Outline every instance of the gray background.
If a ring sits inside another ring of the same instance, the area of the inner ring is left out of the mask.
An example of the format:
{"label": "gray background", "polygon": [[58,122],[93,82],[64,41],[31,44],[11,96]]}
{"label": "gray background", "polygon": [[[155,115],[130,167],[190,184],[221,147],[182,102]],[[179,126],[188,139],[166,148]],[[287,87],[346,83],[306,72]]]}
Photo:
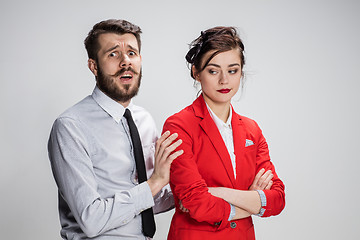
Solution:
{"label": "gray background", "polygon": [[[63,111],[90,93],[94,86],[94,79],[87,67],[87,58],[83,43],[85,36],[96,22],[110,18],[123,18],[141,26],[143,30],[143,83],[136,103],[145,107],[152,113],[160,130],[166,118],[195,100],[196,92],[184,59],[190,41],[197,37],[201,30],[218,25],[230,25],[238,27],[246,48],[246,83],[242,93],[235,97],[233,104],[237,112],[255,119],[262,128],[270,146],[270,152],[278,173],[286,185],[287,206],[280,216],[263,219],[254,217],[257,239],[358,239],[360,222],[357,216],[359,199],[358,171],[360,167],[358,154],[360,113],[359,109],[360,1],[231,1],[227,0],[213,1],[25,1],[13,0],[0,3],[0,68],[1,87],[0,92],[1,114],[0,223],[1,239],[59,239],[59,223],[57,213],[57,191],[50,169],[46,147],[49,132],[53,121]],[[156,217],[158,229],[155,239],[165,240],[173,211]]]}

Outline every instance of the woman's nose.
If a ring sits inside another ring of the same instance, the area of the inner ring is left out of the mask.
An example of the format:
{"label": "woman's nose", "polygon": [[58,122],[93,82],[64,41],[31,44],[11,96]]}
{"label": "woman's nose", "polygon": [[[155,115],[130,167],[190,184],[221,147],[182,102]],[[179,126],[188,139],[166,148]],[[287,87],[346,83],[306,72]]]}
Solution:
{"label": "woman's nose", "polygon": [[220,84],[224,84],[228,83],[228,77],[226,73],[227,72],[223,72],[220,77],[219,82]]}

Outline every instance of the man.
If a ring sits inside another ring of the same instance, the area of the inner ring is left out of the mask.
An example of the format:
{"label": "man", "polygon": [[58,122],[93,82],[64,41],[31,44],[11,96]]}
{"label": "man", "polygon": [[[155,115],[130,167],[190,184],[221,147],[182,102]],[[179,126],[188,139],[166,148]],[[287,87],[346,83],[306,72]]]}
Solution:
{"label": "man", "polygon": [[[61,226],[61,236],[65,239],[144,239],[151,238],[153,233],[147,234],[142,228],[151,221],[146,220],[142,225],[143,212],[147,211],[153,207],[155,214],[173,208],[173,197],[168,187],[170,163],[177,157],[182,154],[182,150],[174,151],[181,143],[176,134],[165,133],[158,139],[155,124],[149,113],[142,108],[131,103],[131,99],[137,94],[141,80],[141,57],[140,52],[141,44],[140,37],[141,29],[137,26],[124,20],[108,20],[95,24],[85,40],[85,46],[89,57],[88,66],[96,78],[96,85],[93,93],[63,113],[56,119],[51,132],[48,145],[49,156],[54,177],[59,190],[59,211]],[[133,129],[129,119],[124,117],[124,113],[130,110],[141,139],[143,157],[142,164],[146,165],[147,176],[152,176],[146,181],[142,182],[137,179],[140,174],[138,167],[136,144],[133,139]]]}

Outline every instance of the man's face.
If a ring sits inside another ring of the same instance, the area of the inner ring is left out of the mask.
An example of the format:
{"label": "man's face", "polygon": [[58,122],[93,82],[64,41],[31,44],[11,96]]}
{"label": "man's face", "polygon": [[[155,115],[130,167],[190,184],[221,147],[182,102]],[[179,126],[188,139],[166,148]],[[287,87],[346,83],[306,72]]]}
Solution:
{"label": "man's face", "polygon": [[133,97],[137,94],[141,80],[141,57],[136,37],[132,34],[125,34],[121,35],[113,33],[106,33],[99,36],[98,41],[100,48],[98,54],[98,58],[97,62],[91,59],[89,61],[89,66],[96,77],[98,87],[107,95],[116,101],[127,105],[131,99]]}

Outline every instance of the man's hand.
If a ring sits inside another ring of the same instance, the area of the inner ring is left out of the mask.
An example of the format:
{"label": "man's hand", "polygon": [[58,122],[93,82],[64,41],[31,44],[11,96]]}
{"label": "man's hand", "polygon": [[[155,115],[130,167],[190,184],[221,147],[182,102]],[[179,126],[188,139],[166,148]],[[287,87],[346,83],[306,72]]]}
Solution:
{"label": "man's hand", "polygon": [[155,160],[154,171],[151,177],[147,181],[150,187],[153,196],[155,196],[165,185],[169,183],[170,172],[170,168],[172,161],[182,154],[183,154],[183,150],[179,150],[175,152],[174,151],[177,147],[181,145],[182,141],[181,139],[176,140],[179,134],[175,133],[170,136],[170,132],[166,131],[156,142],[155,155]]}
{"label": "man's hand", "polygon": [[271,180],[273,177],[271,170],[269,170],[265,172],[265,170],[263,167],[257,174],[255,177],[253,182],[249,189],[250,190],[269,190],[271,187],[273,183],[273,181]]}

